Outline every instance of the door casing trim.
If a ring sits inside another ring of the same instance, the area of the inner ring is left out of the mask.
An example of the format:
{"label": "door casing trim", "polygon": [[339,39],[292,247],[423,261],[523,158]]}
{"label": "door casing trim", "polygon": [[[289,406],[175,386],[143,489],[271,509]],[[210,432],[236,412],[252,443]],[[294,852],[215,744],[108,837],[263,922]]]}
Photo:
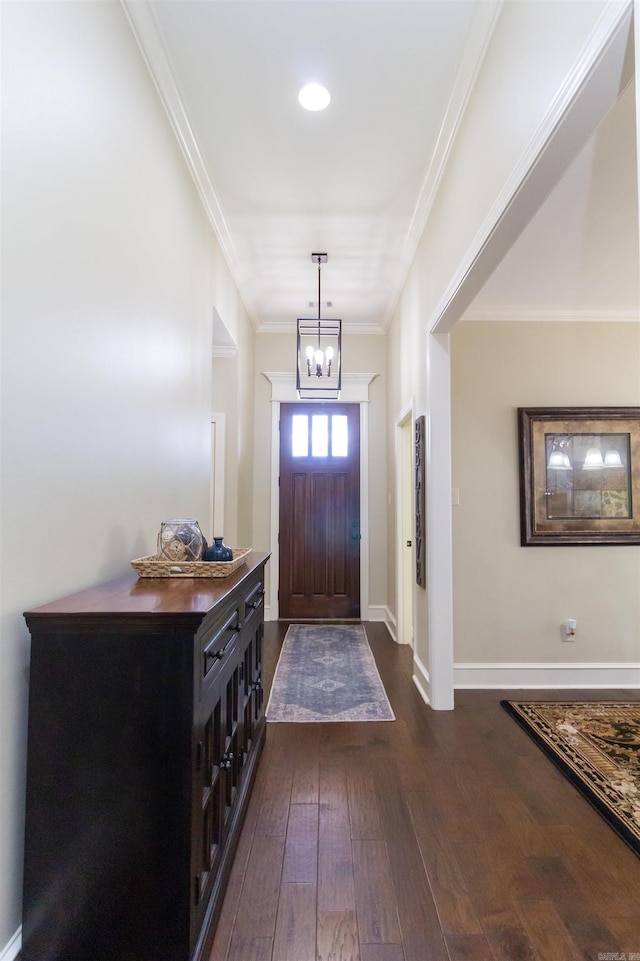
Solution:
{"label": "door casing trim", "polygon": [[[272,407],[271,432],[270,527],[271,574],[265,611],[266,619],[277,620],[279,615],[278,591],[279,587],[279,547],[278,542],[279,520],[279,485],[280,437],[279,424],[281,403],[311,403],[307,398],[301,402],[296,393],[295,374],[287,372],[262,372],[272,385],[271,403]],[[360,410],[360,529],[361,534],[360,551],[360,598],[361,620],[369,620],[369,558],[369,487],[368,464],[369,426],[369,386],[378,373],[343,374],[341,395],[338,403],[358,403]],[[322,400],[317,402],[330,405],[331,401]]]}
{"label": "door casing trim", "polygon": [[[396,609],[397,615],[396,642],[403,644],[409,643],[408,634],[411,634],[411,645],[415,646],[413,635],[415,628],[414,593],[411,589],[411,608],[407,609],[404,579],[406,575],[405,552],[404,512],[407,507],[404,499],[405,491],[404,436],[405,430],[410,429],[413,444],[415,425],[415,399],[412,395],[409,403],[397,416],[395,422],[396,499]],[[415,543],[412,552],[412,582],[415,575]],[[415,542],[415,529],[411,540]]]}

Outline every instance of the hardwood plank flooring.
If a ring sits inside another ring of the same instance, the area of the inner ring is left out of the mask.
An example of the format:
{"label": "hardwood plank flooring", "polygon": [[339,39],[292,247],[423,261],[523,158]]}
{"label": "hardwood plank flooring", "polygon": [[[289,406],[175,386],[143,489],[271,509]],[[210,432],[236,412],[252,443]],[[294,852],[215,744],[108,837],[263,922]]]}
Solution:
{"label": "hardwood plank flooring", "polygon": [[[454,712],[434,712],[424,705],[412,681],[412,651],[394,644],[383,625],[368,623],[364,626],[397,721],[384,723],[269,724],[265,746],[214,941],[211,961],[598,961],[606,957],[640,958],[640,860],[501,708],[500,699],[640,699],[639,691],[457,691]],[[265,624],[265,689],[267,697],[287,624],[274,622]]]}

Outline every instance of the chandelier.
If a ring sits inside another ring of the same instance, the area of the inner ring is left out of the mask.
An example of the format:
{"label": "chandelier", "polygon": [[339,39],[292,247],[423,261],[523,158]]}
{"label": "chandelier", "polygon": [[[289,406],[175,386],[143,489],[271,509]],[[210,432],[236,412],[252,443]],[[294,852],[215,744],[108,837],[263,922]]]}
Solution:
{"label": "chandelier", "polygon": [[318,268],[318,315],[317,319],[305,318],[297,318],[297,359],[296,388],[299,399],[334,400],[339,399],[341,387],[341,320],[321,319],[321,265],[329,260],[326,253],[312,253],[311,258]]}

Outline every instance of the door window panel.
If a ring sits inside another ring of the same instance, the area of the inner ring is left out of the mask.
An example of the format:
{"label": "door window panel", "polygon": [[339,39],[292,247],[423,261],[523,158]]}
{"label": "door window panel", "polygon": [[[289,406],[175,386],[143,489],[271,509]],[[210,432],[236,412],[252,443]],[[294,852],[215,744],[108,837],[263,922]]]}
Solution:
{"label": "door window panel", "polygon": [[312,420],[312,457],[328,457],[328,427],[329,419],[327,415],[313,415]]}
{"label": "door window panel", "polygon": [[332,440],[332,457],[344,457],[348,456],[348,419],[346,415],[333,415],[331,432]]}
{"label": "door window panel", "polygon": [[291,419],[292,428],[291,433],[291,457],[309,457],[309,444],[311,443],[311,457],[318,458],[328,458],[330,449],[331,457],[340,458],[347,457],[349,453],[348,420],[347,415],[337,414],[329,416],[325,414],[309,416],[305,415],[293,415]]}
{"label": "door window panel", "polygon": [[308,457],[308,436],[309,428],[307,415],[294,415],[292,418],[292,457]]}

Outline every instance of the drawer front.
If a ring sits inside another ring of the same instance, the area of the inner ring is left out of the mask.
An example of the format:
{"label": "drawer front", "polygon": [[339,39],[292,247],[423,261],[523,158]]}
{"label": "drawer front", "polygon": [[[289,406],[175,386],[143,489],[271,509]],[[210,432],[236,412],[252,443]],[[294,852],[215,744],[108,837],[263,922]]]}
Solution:
{"label": "drawer front", "polygon": [[213,680],[218,673],[218,669],[232,651],[236,639],[242,628],[241,606],[239,602],[226,608],[216,619],[212,625],[208,626],[203,630],[199,645],[200,655],[200,663],[199,667],[201,686],[201,693]]}
{"label": "drawer front", "polygon": [[262,609],[264,605],[265,588],[263,578],[259,577],[247,586],[244,598],[244,617],[246,621],[254,614]]}

